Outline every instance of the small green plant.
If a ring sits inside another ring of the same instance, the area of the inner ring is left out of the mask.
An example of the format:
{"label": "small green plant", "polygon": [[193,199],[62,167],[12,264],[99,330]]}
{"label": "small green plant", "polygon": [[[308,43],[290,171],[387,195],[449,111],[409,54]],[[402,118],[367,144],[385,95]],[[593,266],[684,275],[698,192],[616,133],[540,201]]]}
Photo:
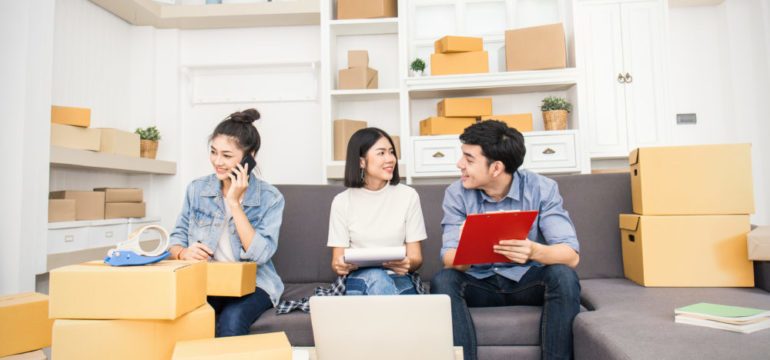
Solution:
{"label": "small green plant", "polygon": [[416,58],[411,64],[410,66],[411,70],[415,71],[416,72],[423,72],[425,69],[426,64],[425,63],[422,59],[418,58]]}
{"label": "small green plant", "polygon": [[157,141],[161,139],[161,137],[160,133],[156,127],[155,126],[151,126],[144,129],[140,128],[135,129],[135,133],[139,135],[141,140],[146,140]]}
{"label": "small green plant", "polygon": [[572,112],[572,105],[567,100],[563,98],[553,97],[546,97],[542,102],[541,111],[561,110],[565,110],[568,112]]}

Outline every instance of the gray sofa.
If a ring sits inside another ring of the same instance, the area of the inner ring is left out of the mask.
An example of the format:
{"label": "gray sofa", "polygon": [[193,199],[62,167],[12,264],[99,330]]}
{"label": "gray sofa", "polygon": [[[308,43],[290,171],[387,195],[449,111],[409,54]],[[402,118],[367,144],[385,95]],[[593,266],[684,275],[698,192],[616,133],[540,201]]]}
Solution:
{"label": "gray sofa", "polygon": [[[770,359],[770,330],[747,335],[699,327],[674,324],[673,308],[699,302],[724,303],[770,309],[770,265],[756,262],[757,288],[644,288],[624,279],[618,222],[618,213],[631,213],[630,179],[627,174],[555,176],[567,209],[575,225],[581,246],[581,262],[577,269],[581,280],[583,311],[575,318],[574,329],[575,355],[577,359]],[[283,299],[296,299],[311,295],[315,287],[328,285],[334,278],[330,265],[331,251],[325,246],[328,228],[329,209],[333,197],[344,188],[336,186],[315,186],[287,185],[278,187],[285,197],[286,204],[278,251],[274,258],[276,268],[286,285]],[[480,359],[536,359],[540,358],[539,341],[540,307],[527,306],[471,308],[478,338]],[[441,267],[438,256],[441,243],[441,205],[446,185],[420,185],[415,187],[420,195],[429,238],[423,244],[424,263],[421,273],[424,280],[429,280]],[[252,332],[285,331],[294,346],[313,346],[313,339],[309,315],[296,311],[290,314],[277,316],[269,310],[251,327]]]}

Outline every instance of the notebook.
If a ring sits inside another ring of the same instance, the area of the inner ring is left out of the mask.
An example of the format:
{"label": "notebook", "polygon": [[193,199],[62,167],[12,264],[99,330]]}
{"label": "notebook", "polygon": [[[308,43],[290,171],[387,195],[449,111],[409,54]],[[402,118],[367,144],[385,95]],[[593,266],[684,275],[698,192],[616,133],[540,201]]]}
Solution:
{"label": "notebook", "polygon": [[675,309],[675,323],[701,326],[743,333],[750,333],[768,328],[770,328],[770,311],[752,308],[706,303],[695,304]]}

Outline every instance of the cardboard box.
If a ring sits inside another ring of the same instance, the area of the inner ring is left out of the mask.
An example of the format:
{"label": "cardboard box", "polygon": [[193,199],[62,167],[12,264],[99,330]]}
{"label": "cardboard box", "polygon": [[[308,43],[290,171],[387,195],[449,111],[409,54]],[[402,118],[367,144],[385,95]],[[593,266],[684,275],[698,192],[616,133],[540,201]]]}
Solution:
{"label": "cardboard box", "polygon": [[76,221],[76,201],[72,199],[50,199],[48,202],[48,222]]}
{"label": "cardboard box", "polygon": [[174,350],[172,360],[202,360],[209,359],[213,360],[236,359],[285,360],[292,360],[292,349],[285,332],[274,332],[261,334],[229,337],[202,340],[182,341],[177,344]]}
{"label": "cardboard box", "polygon": [[378,73],[375,69],[360,67],[344,69],[339,71],[338,89],[378,89]]}
{"label": "cardboard box", "polygon": [[214,338],[215,332],[215,313],[210,305],[205,304],[174,320],[75,320],[57,319],[54,324],[53,335],[52,358],[59,360],[103,359],[118,360],[166,360],[171,358],[175,345],[179,341]]}
{"label": "cardboard box", "polygon": [[51,106],[51,122],[56,124],[69,125],[87,128],[90,126],[91,109],[87,108],[67,107],[61,106]]}
{"label": "cardboard box", "polygon": [[750,228],[749,215],[666,216],[651,216],[631,214],[620,214],[620,223],[624,273],[627,278],[643,286],[670,287],[754,287],[754,274],[753,263],[747,259],[746,238]]}
{"label": "cardboard box", "polygon": [[43,294],[31,292],[4,296],[0,296],[0,356],[12,355],[37,350],[51,345],[52,320],[48,318],[49,297]]}
{"label": "cardboard box", "polygon": [[760,261],[770,261],[770,226],[760,226],[753,230],[748,235],[748,256],[749,260]]}
{"label": "cardboard box", "polygon": [[76,220],[95,220],[104,219],[105,200],[105,195],[103,192],[83,191],[56,191],[49,194],[49,199],[71,199],[75,201]]}
{"label": "cardboard box", "polygon": [[140,138],[138,134],[109,128],[100,128],[101,135],[100,152],[109,153],[134,157],[140,157]]}
{"label": "cardboard box", "polygon": [[348,68],[355,68],[357,67],[368,68],[369,64],[368,50],[349,50],[348,53]]}
{"label": "cardboard box", "polygon": [[462,134],[465,128],[475,123],[476,123],[476,118],[470,117],[430,117],[420,122],[420,136],[437,135],[445,135]]}
{"label": "cardboard box", "polygon": [[114,203],[139,202],[143,202],[143,190],[140,188],[94,188],[93,191],[104,192],[105,194],[105,203]]}
{"label": "cardboard box", "polygon": [[446,98],[437,103],[437,114],[441,117],[478,117],[492,114],[492,98]]}
{"label": "cardboard box", "polygon": [[401,150],[400,137],[396,135],[391,135],[391,139],[393,140],[394,145],[394,149],[396,152],[397,158],[400,159],[401,159]]}
{"label": "cardboard box", "polygon": [[337,0],[337,19],[354,19],[375,18],[398,17],[397,6],[397,0]]}
{"label": "cardboard box", "polygon": [[0,357],[0,360],[47,360],[47,356],[45,354],[41,349],[36,351],[29,352],[8,356]]}
{"label": "cardboard box", "polygon": [[434,49],[436,54],[447,53],[483,51],[483,39],[479,37],[449,36],[446,36],[434,42]]}
{"label": "cardboard box", "polygon": [[517,129],[521,133],[533,131],[533,118],[531,113],[525,113],[521,114],[498,115],[482,116],[481,119],[482,121],[489,120],[497,120],[505,122],[509,127]]}
{"label": "cardboard box", "polygon": [[510,30],[505,31],[505,54],[507,71],[534,70],[566,68],[566,47],[564,31],[562,23],[555,24]]}
{"label": "cardboard box", "polygon": [[164,261],[151,265],[131,267],[113,267],[105,264],[101,260],[81,264],[62,267],[51,271],[49,288],[50,300],[50,317],[56,319],[163,319],[172,320],[201,306],[206,302],[206,262]]}
{"label": "cardboard box", "polygon": [[91,129],[68,125],[64,125],[52,123],[51,126],[51,145],[75,149],[84,150],[99,151],[101,142],[101,132],[96,129]]}
{"label": "cardboard box", "polygon": [[431,75],[447,75],[458,74],[485,73],[489,73],[488,53],[485,51],[477,51],[475,52],[470,52],[443,54],[431,54]]}
{"label": "cardboard box", "polygon": [[730,144],[728,145],[711,145],[668,147],[640,148],[631,152],[629,158],[633,207],[634,213],[648,215],[695,215],[718,214],[749,214],[754,212],[751,158],[751,144]]}
{"label": "cardboard box", "polygon": [[146,216],[146,206],[144,202],[140,203],[105,203],[105,219],[126,218],[142,218]]}
{"label": "cardboard box", "polygon": [[347,146],[352,135],[359,130],[367,127],[366,121],[362,121],[342,119],[334,120],[333,126],[334,128],[334,160],[346,160]]}
{"label": "cardboard box", "polygon": [[257,265],[253,262],[207,262],[207,296],[219,296],[240,297],[254,292],[256,287],[256,279]]}

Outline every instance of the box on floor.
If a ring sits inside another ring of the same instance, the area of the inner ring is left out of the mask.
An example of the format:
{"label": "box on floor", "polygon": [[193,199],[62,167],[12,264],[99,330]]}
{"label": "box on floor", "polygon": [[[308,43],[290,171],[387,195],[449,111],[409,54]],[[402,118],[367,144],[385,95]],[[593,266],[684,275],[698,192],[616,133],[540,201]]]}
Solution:
{"label": "box on floor", "polygon": [[34,351],[51,345],[51,332],[53,321],[49,319],[48,314],[49,296],[31,292],[4,296],[0,297],[0,356],[4,356]]}

